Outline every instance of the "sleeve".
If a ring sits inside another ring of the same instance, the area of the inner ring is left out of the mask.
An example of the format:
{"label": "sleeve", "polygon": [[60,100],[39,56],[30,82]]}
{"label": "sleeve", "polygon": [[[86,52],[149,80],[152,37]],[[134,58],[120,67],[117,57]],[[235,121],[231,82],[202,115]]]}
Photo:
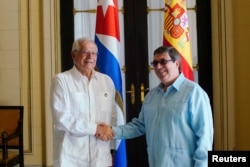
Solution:
{"label": "sleeve", "polygon": [[207,95],[202,89],[198,89],[196,93],[193,97],[191,101],[191,109],[192,111],[191,124],[197,140],[196,141],[196,149],[193,155],[194,163],[194,167],[207,167],[208,159],[208,150],[212,150],[213,140],[213,123],[212,112],[210,103],[209,99]]}
{"label": "sleeve", "polygon": [[77,118],[73,116],[70,110],[70,106],[68,98],[68,92],[66,88],[66,82],[62,79],[62,75],[61,77],[57,76],[55,76],[52,81],[50,93],[50,103],[54,127],[59,130],[65,131],[66,133],[70,133],[70,135],[78,137],[82,137],[88,135],[95,135],[97,126],[95,123],[88,122],[87,121],[81,118]]}
{"label": "sleeve", "polygon": [[129,139],[141,136],[141,135],[145,134],[145,130],[144,119],[143,108],[140,113],[138,118],[133,118],[132,121],[124,125],[121,125],[117,127],[113,127],[114,132],[115,134],[114,139]]}

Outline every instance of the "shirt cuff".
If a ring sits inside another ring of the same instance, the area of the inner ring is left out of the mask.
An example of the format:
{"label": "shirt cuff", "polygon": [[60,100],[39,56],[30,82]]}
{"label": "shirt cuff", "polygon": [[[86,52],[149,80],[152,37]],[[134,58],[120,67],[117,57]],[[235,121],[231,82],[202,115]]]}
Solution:
{"label": "shirt cuff", "polygon": [[114,139],[120,139],[122,136],[122,129],[119,127],[112,127],[112,131],[113,130],[115,134],[113,138]]}
{"label": "shirt cuff", "polygon": [[90,135],[95,135],[96,133],[97,128],[97,124],[93,123],[90,123],[89,125],[89,129],[88,127]]}

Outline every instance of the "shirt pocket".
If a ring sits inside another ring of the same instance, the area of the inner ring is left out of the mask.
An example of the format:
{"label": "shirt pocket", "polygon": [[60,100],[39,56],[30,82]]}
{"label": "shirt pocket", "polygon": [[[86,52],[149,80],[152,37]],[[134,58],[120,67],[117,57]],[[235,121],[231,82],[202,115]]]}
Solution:
{"label": "shirt pocket", "polygon": [[187,107],[189,107],[187,102],[174,102],[173,104],[173,108],[171,109],[170,110],[173,117],[174,118],[176,118],[178,120],[186,120],[188,118],[188,114],[189,108]]}
{"label": "shirt pocket", "polygon": [[89,152],[88,150],[90,146],[89,145],[89,136],[83,137],[74,137],[67,133],[65,133],[65,134],[62,147],[63,147],[63,150],[62,150],[64,154],[67,158],[78,159],[85,161],[88,161],[89,159]]}
{"label": "shirt pocket", "polygon": [[113,99],[114,100],[111,92],[106,91],[103,91],[99,92],[100,103],[102,105],[100,106],[102,111],[111,111],[113,106],[113,101],[114,103]]}
{"label": "shirt pocket", "polygon": [[113,108],[113,104],[114,100],[113,101],[112,93],[110,92],[104,91],[100,91],[98,94],[99,101],[98,99],[99,106],[97,110],[97,114],[96,117],[97,121],[105,122],[109,124],[111,120],[111,117]]}
{"label": "shirt pocket", "polygon": [[81,115],[85,113],[88,112],[89,106],[88,108],[89,104],[89,99],[87,94],[83,92],[71,92],[69,95],[69,99],[70,103],[69,101],[70,107],[69,105],[71,113],[75,116],[78,117],[83,116]]}

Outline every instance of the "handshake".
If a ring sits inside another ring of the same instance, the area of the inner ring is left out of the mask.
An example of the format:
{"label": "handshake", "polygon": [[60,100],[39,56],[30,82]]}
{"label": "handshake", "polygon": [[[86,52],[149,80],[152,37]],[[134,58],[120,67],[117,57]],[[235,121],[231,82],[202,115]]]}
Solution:
{"label": "handshake", "polygon": [[114,136],[114,132],[110,126],[108,124],[104,123],[100,123],[97,127],[96,133],[95,136],[100,139],[104,141],[106,141],[111,140]]}

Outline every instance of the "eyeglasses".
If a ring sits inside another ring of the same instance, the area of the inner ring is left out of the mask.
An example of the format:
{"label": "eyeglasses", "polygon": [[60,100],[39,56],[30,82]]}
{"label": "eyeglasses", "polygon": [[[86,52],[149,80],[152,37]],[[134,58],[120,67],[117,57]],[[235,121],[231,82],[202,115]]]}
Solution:
{"label": "eyeglasses", "polygon": [[169,62],[174,60],[171,59],[160,59],[159,61],[155,60],[150,63],[152,66],[156,67],[158,64],[159,62],[161,65],[165,65]]}
{"label": "eyeglasses", "polygon": [[84,55],[90,55],[97,56],[98,54],[98,52],[93,52],[81,50],[77,51],[77,52]]}

